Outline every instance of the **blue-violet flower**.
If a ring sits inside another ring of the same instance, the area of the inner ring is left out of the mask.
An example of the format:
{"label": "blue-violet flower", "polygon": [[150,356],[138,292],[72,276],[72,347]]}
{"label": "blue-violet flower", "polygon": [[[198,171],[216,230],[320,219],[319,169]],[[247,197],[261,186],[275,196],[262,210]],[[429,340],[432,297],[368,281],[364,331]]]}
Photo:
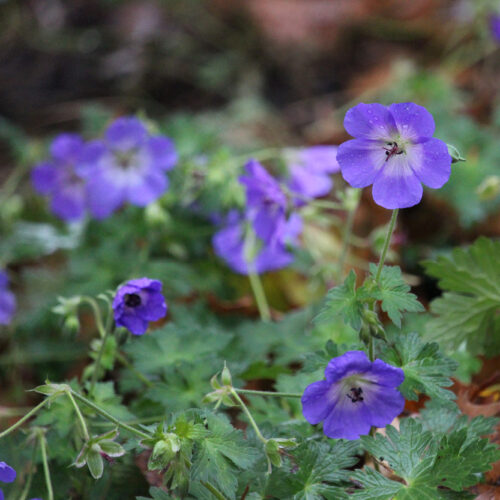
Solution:
{"label": "blue-violet flower", "polygon": [[82,218],[85,212],[86,205],[85,182],[76,169],[84,147],[84,143],[81,137],[76,134],[65,133],[57,136],[52,142],[50,148],[50,159],[35,166],[31,174],[32,183],[36,191],[51,198],[50,208],[53,213],[60,218],[67,221],[74,221]]}
{"label": "blue-violet flower", "polygon": [[490,16],[490,31],[493,37],[497,43],[500,43],[500,14],[495,14]]}
{"label": "blue-violet flower", "polygon": [[117,290],[113,303],[114,318],[117,326],[123,326],[136,335],[141,335],[145,333],[148,327],[149,322],[158,320],[164,317],[167,312],[167,306],[163,294],[161,293],[162,285],[160,281],[146,278],[142,278],[129,281]]}
{"label": "blue-violet flower", "polygon": [[84,150],[80,171],[87,179],[87,195],[90,212],[97,218],[105,218],[128,201],[134,205],[145,206],[159,198],[168,189],[168,179],[165,173],[176,165],[178,157],[173,142],[167,137],[150,135],[143,123],[135,117],[121,117],[111,123],[106,132],[104,140],[96,140],[89,143]]}
{"label": "blue-violet flower", "polygon": [[260,163],[255,160],[249,160],[245,166],[247,175],[242,176],[238,179],[246,188],[247,217],[251,220],[256,233],[264,242],[274,244],[276,239],[283,230],[286,223],[286,218],[287,198],[278,181],[272,176],[267,171]]}
{"label": "blue-violet flower", "polygon": [[302,198],[315,198],[325,196],[331,191],[333,184],[330,174],[336,173],[341,170],[336,158],[338,148],[335,146],[329,146],[319,145],[310,147],[291,153],[289,166],[290,174],[290,179],[288,185],[289,189],[299,195],[296,204],[301,205],[305,204]]}
{"label": "blue-violet flower", "polygon": [[282,227],[279,235],[274,243],[269,243],[257,237],[250,223],[239,212],[233,211],[228,214],[225,226],[214,234],[212,241],[215,253],[226,262],[231,269],[240,274],[249,274],[249,272],[255,272],[259,274],[287,267],[293,260],[293,255],[286,249],[286,244],[293,244],[301,230],[302,226],[301,218],[296,214],[292,214]]}
{"label": "blue-violet flower", "polygon": [[446,143],[433,137],[435,125],[432,115],[424,108],[413,103],[403,103],[393,104],[387,107],[377,103],[369,104],[361,103],[348,111],[345,117],[344,125],[348,133],[356,138],[343,143],[339,147],[337,157],[344,178],[352,187],[361,188],[373,184],[373,197],[376,203],[386,208],[391,209],[410,207],[419,203],[423,193],[422,183],[431,188],[440,188],[448,181],[451,171],[451,158]]}
{"label": "blue-violet flower", "polygon": [[404,380],[404,373],[402,369],[387,364],[380,359],[370,362],[363,351],[349,351],[344,354],[331,360],[325,370],[325,380],[312,383],[305,390],[301,399],[304,417],[309,423],[314,425],[323,421],[323,433],[331,438],[341,438],[353,440],[369,433],[371,426],[384,427],[403,411],[405,400],[401,393],[396,389]]}
{"label": "blue-violet flower", "polygon": [[9,282],[7,274],[3,271],[0,270],[0,324],[6,325],[10,323],[11,320],[16,308],[16,300],[14,294],[9,290],[8,285]]}

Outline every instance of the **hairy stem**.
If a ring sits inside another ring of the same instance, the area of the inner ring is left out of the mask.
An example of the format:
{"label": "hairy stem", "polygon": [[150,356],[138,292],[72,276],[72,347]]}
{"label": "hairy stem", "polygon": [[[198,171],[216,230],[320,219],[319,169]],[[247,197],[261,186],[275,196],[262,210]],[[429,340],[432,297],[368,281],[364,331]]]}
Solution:
{"label": "hairy stem", "polygon": [[135,368],[122,353],[118,352],[116,354],[116,358],[128,369],[142,382],[148,387],[150,388],[154,386],[154,383],[151,381],[144,375]]}
{"label": "hairy stem", "polygon": [[45,436],[41,428],[38,432],[39,443],[41,451],[44,473],[45,481],[47,489],[48,500],[54,500],[53,488],[52,485],[50,472],[47,455],[46,446],[46,441]]}
{"label": "hairy stem", "polygon": [[255,395],[263,396],[280,397],[297,398],[301,398],[303,394],[297,393],[274,392],[268,391],[263,391],[246,389],[232,388],[237,392],[242,394]]}
{"label": "hairy stem", "polygon": [[257,436],[257,437],[263,444],[267,444],[267,439],[263,436],[254,419],[247,407],[234,388],[231,388],[231,394],[236,400],[239,404],[247,417]]}
{"label": "hairy stem", "polygon": [[378,265],[375,280],[378,284],[385,261],[392,237],[395,227],[399,209],[393,210],[389,225],[389,228],[385,239],[384,244]]}
{"label": "hairy stem", "polygon": [[[94,365],[94,369],[92,375],[89,393],[92,396],[95,388],[102,359],[103,354],[106,347],[106,342],[109,334],[109,330],[107,328],[104,332],[104,336],[101,339],[101,345]],[[98,314],[100,315],[100,311]]]}
{"label": "hairy stem", "polygon": [[250,283],[255,299],[260,316],[262,321],[269,322],[271,318],[270,310],[262,283],[259,274],[252,270],[248,275]]}
{"label": "hairy stem", "polygon": [[39,410],[53,399],[53,396],[52,396],[45,399],[39,404],[31,410],[23,417],[10,427],[1,433],[0,434],[0,439],[11,433],[19,427],[26,421],[38,412]]}
{"label": "hairy stem", "polygon": [[81,426],[85,441],[89,441],[90,437],[86,423],[78,405],[73,397],[72,393],[68,390],[66,393],[71,401],[81,425]]}
{"label": "hairy stem", "polygon": [[74,398],[91,408],[97,413],[108,420],[114,423],[118,426],[126,430],[140,438],[147,439],[151,437],[151,435],[141,431],[121,421],[107,412],[107,411],[101,408],[97,405],[83,396],[76,392],[71,389],[71,392]]}

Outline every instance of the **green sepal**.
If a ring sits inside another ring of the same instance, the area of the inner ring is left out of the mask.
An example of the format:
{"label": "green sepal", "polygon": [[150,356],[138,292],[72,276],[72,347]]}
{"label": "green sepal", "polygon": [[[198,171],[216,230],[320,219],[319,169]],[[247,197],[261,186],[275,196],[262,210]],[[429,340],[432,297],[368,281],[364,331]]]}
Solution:
{"label": "green sepal", "polygon": [[99,447],[95,445],[87,452],[87,465],[91,474],[94,479],[98,479],[102,477],[104,466],[103,459],[100,453]]}

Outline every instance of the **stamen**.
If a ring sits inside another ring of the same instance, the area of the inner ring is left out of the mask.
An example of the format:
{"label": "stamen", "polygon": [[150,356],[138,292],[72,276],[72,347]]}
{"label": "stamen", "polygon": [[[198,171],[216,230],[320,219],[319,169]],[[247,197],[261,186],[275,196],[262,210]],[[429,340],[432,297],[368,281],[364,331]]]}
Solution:
{"label": "stamen", "polygon": [[404,153],[404,150],[400,148],[396,142],[387,142],[386,145],[390,147],[390,149],[386,148],[384,148],[386,157],[385,161],[387,162],[393,155],[400,155]]}
{"label": "stamen", "polygon": [[361,387],[352,387],[349,394],[348,392],[346,395],[352,402],[353,403],[360,401],[360,402],[364,401],[364,398],[360,395],[364,392],[363,391]]}
{"label": "stamen", "polygon": [[137,294],[133,293],[131,294],[126,294],[124,298],[125,305],[128,307],[132,307],[133,308],[137,307],[141,305],[141,297]]}

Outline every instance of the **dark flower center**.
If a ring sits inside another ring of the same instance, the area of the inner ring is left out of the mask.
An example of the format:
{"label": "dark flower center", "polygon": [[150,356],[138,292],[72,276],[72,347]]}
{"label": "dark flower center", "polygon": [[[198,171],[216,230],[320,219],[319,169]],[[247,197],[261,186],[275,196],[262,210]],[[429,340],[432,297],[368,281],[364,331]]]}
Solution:
{"label": "dark flower center", "polygon": [[115,156],[117,164],[122,168],[126,170],[133,166],[137,163],[136,159],[136,155],[134,150],[128,150],[130,151],[122,152],[124,151],[115,152]]}
{"label": "dark flower center", "polygon": [[137,307],[141,305],[141,297],[137,294],[133,293],[131,294],[126,294],[124,298],[125,305],[128,307],[132,307],[133,308]]}
{"label": "dark flower center", "polygon": [[387,142],[386,145],[387,147],[384,148],[386,157],[386,163],[392,156],[396,155],[400,155],[404,153],[405,151],[401,148],[398,146],[397,142]]}
{"label": "dark flower center", "polygon": [[363,391],[361,387],[352,387],[348,393],[345,395],[353,402],[351,403],[355,403],[359,401],[361,402],[365,399],[362,396]]}

